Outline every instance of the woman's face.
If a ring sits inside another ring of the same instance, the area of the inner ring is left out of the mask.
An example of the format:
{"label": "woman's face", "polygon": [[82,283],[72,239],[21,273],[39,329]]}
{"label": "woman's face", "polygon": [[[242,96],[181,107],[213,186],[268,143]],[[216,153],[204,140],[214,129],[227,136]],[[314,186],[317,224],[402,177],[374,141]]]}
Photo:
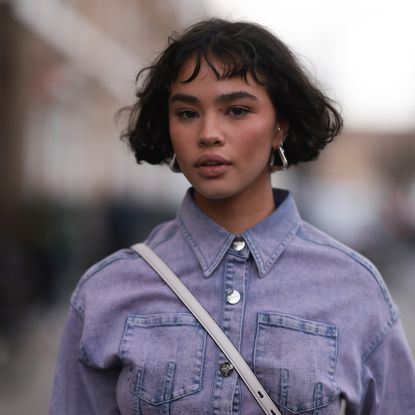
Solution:
{"label": "woman's face", "polygon": [[172,83],[169,99],[169,128],[172,144],[181,170],[195,189],[197,197],[216,200],[244,196],[251,198],[260,192],[269,191],[271,187],[270,172],[268,165],[271,150],[282,142],[282,132],[277,131],[278,124],[276,114],[266,90],[249,76],[246,81],[238,76],[219,80],[206,62],[202,61],[198,76],[189,83],[181,83],[193,73],[194,61],[190,59],[182,68],[176,81]]}

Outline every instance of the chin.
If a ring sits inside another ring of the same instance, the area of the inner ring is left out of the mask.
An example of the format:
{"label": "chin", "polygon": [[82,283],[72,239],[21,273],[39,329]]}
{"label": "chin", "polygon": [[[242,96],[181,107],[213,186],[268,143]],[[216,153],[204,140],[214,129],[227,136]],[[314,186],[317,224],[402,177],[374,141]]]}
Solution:
{"label": "chin", "polygon": [[213,189],[209,189],[197,187],[194,186],[195,192],[201,197],[205,199],[212,200],[218,200],[216,201],[228,199],[234,196],[238,193],[235,189],[219,189],[221,188]]}

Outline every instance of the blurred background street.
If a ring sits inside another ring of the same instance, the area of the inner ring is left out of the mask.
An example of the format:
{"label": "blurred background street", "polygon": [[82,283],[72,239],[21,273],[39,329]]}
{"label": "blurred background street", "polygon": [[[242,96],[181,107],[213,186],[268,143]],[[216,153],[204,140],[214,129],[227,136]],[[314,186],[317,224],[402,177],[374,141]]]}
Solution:
{"label": "blurred background street", "polygon": [[342,135],[329,146],[317,161],[273,175],[274,186],[292,189],[304,218],[370,258],[381,271],[400,310],[411,348],[415,352],[415,57],[414,5],[412,1],[356,0],[345,2],[294,0],[290,1],[206,0],[0,0],[0,415],[47,414],[56,356],[71,293],[82,274],[95,262],[114,251],[143,239],[156,223],[173,217],[188,185],[184,178],[165,167],[136,164],[126,145],[118,138],[126,120],[115,116],[118,110],[134,101],[136,73],[164,48],[169,35],[200,19],[212,16],[250,20],[266,25],[293,49],[312,76],[341,107],[346,127]]}

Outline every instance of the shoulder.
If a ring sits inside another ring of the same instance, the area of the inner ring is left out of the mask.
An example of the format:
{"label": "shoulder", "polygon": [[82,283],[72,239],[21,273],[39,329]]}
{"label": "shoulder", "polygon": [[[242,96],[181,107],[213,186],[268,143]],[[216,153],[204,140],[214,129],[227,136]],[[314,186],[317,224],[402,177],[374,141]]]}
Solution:
{"label": "shoulder", "polygon": [[126,269],[130,267],[131,262],[137,260],[137,255],[132,249],[122,249],[101,260],[93,265],[83,274],[74,291],[71,298],[71,303],[78,312],[82,314],[85,310],[85,295],[90,291],[95,292],[100,286],[105,289],[110,288],[110,283],[115,284],[114,278],[120,277],[120,273],[124,273]]}
{"label": "shoulder", "polygon": [[303,220],[302,225],[298,231],[297,236],[305,245],[309,245],[320,252],[343,260],[345,264],[356,267],[364,273],[368,273],[379,283],[379,273],[377,269],[371,261],[353,249],[337,240]]}
{"label": "shoulder", "polygon": [[302,225],[297,234],[298,238],[303,241],[305,245],[309,245],[318,251],[329,256],[334,260],[337,259],[342,261],[344,266],[349,266],[359,271],[364,275],[374,279],[377,284],[379,284],[379,288],[384,289],[384,284],[379,272],[373,263],[367,258],[353,249],[337,240],[308,223],[303,221]]}
{"label": "shoulder", "polygon": [[[135,251],[130,248],[125,248],[117,251],[108,256],[91,266],[83,275],[79,281],[71,297],[71,304],[79,313],[83,314],[87,303],[104,301],[112,296],[116,292],[120,291],[122,286],[128,287],[130,284],[134,284],[148,267]],[[164,244],[168,244],[174,237],[177,233],[177,229],[176,220],[162,223],[153,229],[145,241],[151,248],[156,249]]]}
{"label": "shoulder", "polygon": [[177,234],[179,227],[176,219],[170,221],[164,222],[155,227],[151,232],[145,242],[149,246],[154,249],[163,244],[167,243],[173,239]]}
{"label": "shoulder", "polygon": [[362,326],[362,336],[367,338],[363,358],[369,354],[382,340],[399,319],[399,311],[392,298],[381,274],[374,264],[366,257],[304,221],[297,234],[298,242],[304,251],[312,251],[314,260],[319,262],[321,268],[320,272],[330,275],[330,281],[337,293],[336,297],[340,308],[340,303],[350,303],[346,308],[350,311],[344,311],[351,321]]}

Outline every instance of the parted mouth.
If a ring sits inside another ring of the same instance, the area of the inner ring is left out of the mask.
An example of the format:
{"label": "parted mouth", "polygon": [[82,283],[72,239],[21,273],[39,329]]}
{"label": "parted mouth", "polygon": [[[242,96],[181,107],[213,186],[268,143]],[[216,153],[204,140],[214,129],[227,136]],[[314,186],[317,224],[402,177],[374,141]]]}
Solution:
{"label": "parted mouth", "polygon": [[211,166],[228,165],[232,164],[231,162],[224,158],[218,155],[203,155],[196,161],[195,166],[196,167]]}

